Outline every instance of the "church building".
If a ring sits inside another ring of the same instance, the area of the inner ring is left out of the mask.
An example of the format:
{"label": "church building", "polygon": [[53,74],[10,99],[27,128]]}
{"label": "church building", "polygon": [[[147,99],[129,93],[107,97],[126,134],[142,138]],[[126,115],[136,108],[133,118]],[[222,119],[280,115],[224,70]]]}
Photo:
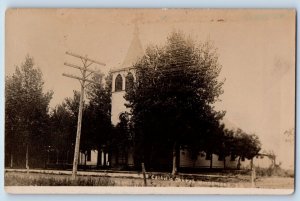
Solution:
{"label": "church building", "polygon": [[[137,60],[143,56],[144,52],[139,36],[139,31],[136,26],[133,31],[133,37],[123,62],[121,65],[111,71],[112,73],[112,88],[111,121],[114,126],[115,126],[119,123],[121,114],[129,110],[125,105],[126,101],[124,97],[127,87],[133,84],[136,79],[135,74],[135,70],[133,66]],[[214,154],[212,156],[207,154],[203,152],[199,153],[197,160],[192,160],[187,149],[181,148],[179,155],[179,168],[224,168],[224,164],[228,169],[232,168],[233,169],[237,168],[238,160],[237,158],[233,158],[230,156],[225,157],[225,164],[222,157]],[[132,147],[129,147],[127,152],[124,152],[116,150],[112,150],[109,154],[104,152],[100,153],[101,155],[101,165],[105,165],[114,168],[118,168],[125,167],[129,168],[134,166],[133,150]],[[80,164],[86,164],[97,165],[97,151],[91,151],[91,157],[87,158],[91,161],[85,161],[84,158],[80,158]],[[250,168],[250,161],[248,160],[242,159],[240,168]],[[268,161],[267,164],[262,164],[259,166],[267,167],[271,164]]]}

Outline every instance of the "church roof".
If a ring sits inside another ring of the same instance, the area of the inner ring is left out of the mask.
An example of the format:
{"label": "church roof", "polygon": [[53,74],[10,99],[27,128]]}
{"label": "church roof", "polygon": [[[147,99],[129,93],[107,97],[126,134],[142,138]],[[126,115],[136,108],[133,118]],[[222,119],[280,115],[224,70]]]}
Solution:
{"label": "church roof", "polygon": [[139,37],[139,31],[137,26],[135,26],[132,40],[122,64],[118,67],[114,69],[114,71],[124,69],[130,68],[137,60],[143,56],[144,52],[142,46],[142,44]]}
{"label": "church roof", "polygon": [[134,30],[133,37],[133,38],[130,45],[124,60],[122,64],[122,67],[129,67],[133,65],[138,59],[142,57],[144,53],[141,42],[139,36],[139,31],[137,26],[136,25]]}

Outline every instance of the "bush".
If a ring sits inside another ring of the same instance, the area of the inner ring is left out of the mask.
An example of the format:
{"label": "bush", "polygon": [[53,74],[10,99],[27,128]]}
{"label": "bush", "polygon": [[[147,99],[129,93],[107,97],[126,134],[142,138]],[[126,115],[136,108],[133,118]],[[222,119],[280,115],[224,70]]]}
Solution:
{"label": "bush", "polygon": [[285,170],[283,169],[279,166],[274,166],[276,167],[262,168],[256,168],[256,172],[257,176],[263,176],[261,177],[267,176],[271,176],[288,177],[294,177],[294,171],[292,170]]}

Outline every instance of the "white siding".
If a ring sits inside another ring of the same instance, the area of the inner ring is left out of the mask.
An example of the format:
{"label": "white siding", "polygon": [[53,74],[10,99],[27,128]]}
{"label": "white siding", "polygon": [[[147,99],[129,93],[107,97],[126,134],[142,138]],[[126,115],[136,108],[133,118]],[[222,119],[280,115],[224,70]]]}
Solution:
{"label": "white siding", "polygon": [[119,115],[123,112],[128,111],[128,110],[124,104],[125,104],[125,98],[124,100],[125,91],[120,91],[118,92],[113,92],[112,95],[112,103],[111,118],[112,124],[115,125],[119,122]]}
{"label": "white siding", "polygon": [[[196,161],[192,161],[189,154],[188,150],[184,149],[183,148],[180,152],[180,167],[186,167],[205,168],[209,168],[210,166],[210,160],[206,160],[206,158],[205,153],[201,154],[199,153],[198,157],[197,157]],[[223,160],[219,161],[218,158],[219,158],[218,155],[213,154],[213,158],[212,165],[213,168],[223,168],[224,166],[224,162]],[[235,161],[231,161],[231,157],[227,155],[226,160],[226,168],[236,168],[237,166],[237,158]]]}
{"label": "white siding", "polygon": [[[91,159],[89,162],[87,159],[86,164],[87,165],[97,165],[97,163],[98,151],[96,150],[91,150]],[[80,151],[79,161],[79,165],[84,165],[85,163],[85,154],[81,152]]]}

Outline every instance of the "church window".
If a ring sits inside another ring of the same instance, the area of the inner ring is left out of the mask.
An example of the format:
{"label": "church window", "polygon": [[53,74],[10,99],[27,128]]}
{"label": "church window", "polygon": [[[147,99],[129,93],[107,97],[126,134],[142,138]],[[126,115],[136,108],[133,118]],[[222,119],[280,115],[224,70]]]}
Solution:
{"label": "church window", "polygon": [[127,90],[132,88],[134,83],[134,78],[132,74],[132,73],[129,72],[126,77],[125,89],[127,92]]}
{"label": "church window", "polygon": [[122,84],[123,81],[122,76],[119,74],[118,74],[115,80],[115,91],[122,91],[122,87],[123,83]]}

